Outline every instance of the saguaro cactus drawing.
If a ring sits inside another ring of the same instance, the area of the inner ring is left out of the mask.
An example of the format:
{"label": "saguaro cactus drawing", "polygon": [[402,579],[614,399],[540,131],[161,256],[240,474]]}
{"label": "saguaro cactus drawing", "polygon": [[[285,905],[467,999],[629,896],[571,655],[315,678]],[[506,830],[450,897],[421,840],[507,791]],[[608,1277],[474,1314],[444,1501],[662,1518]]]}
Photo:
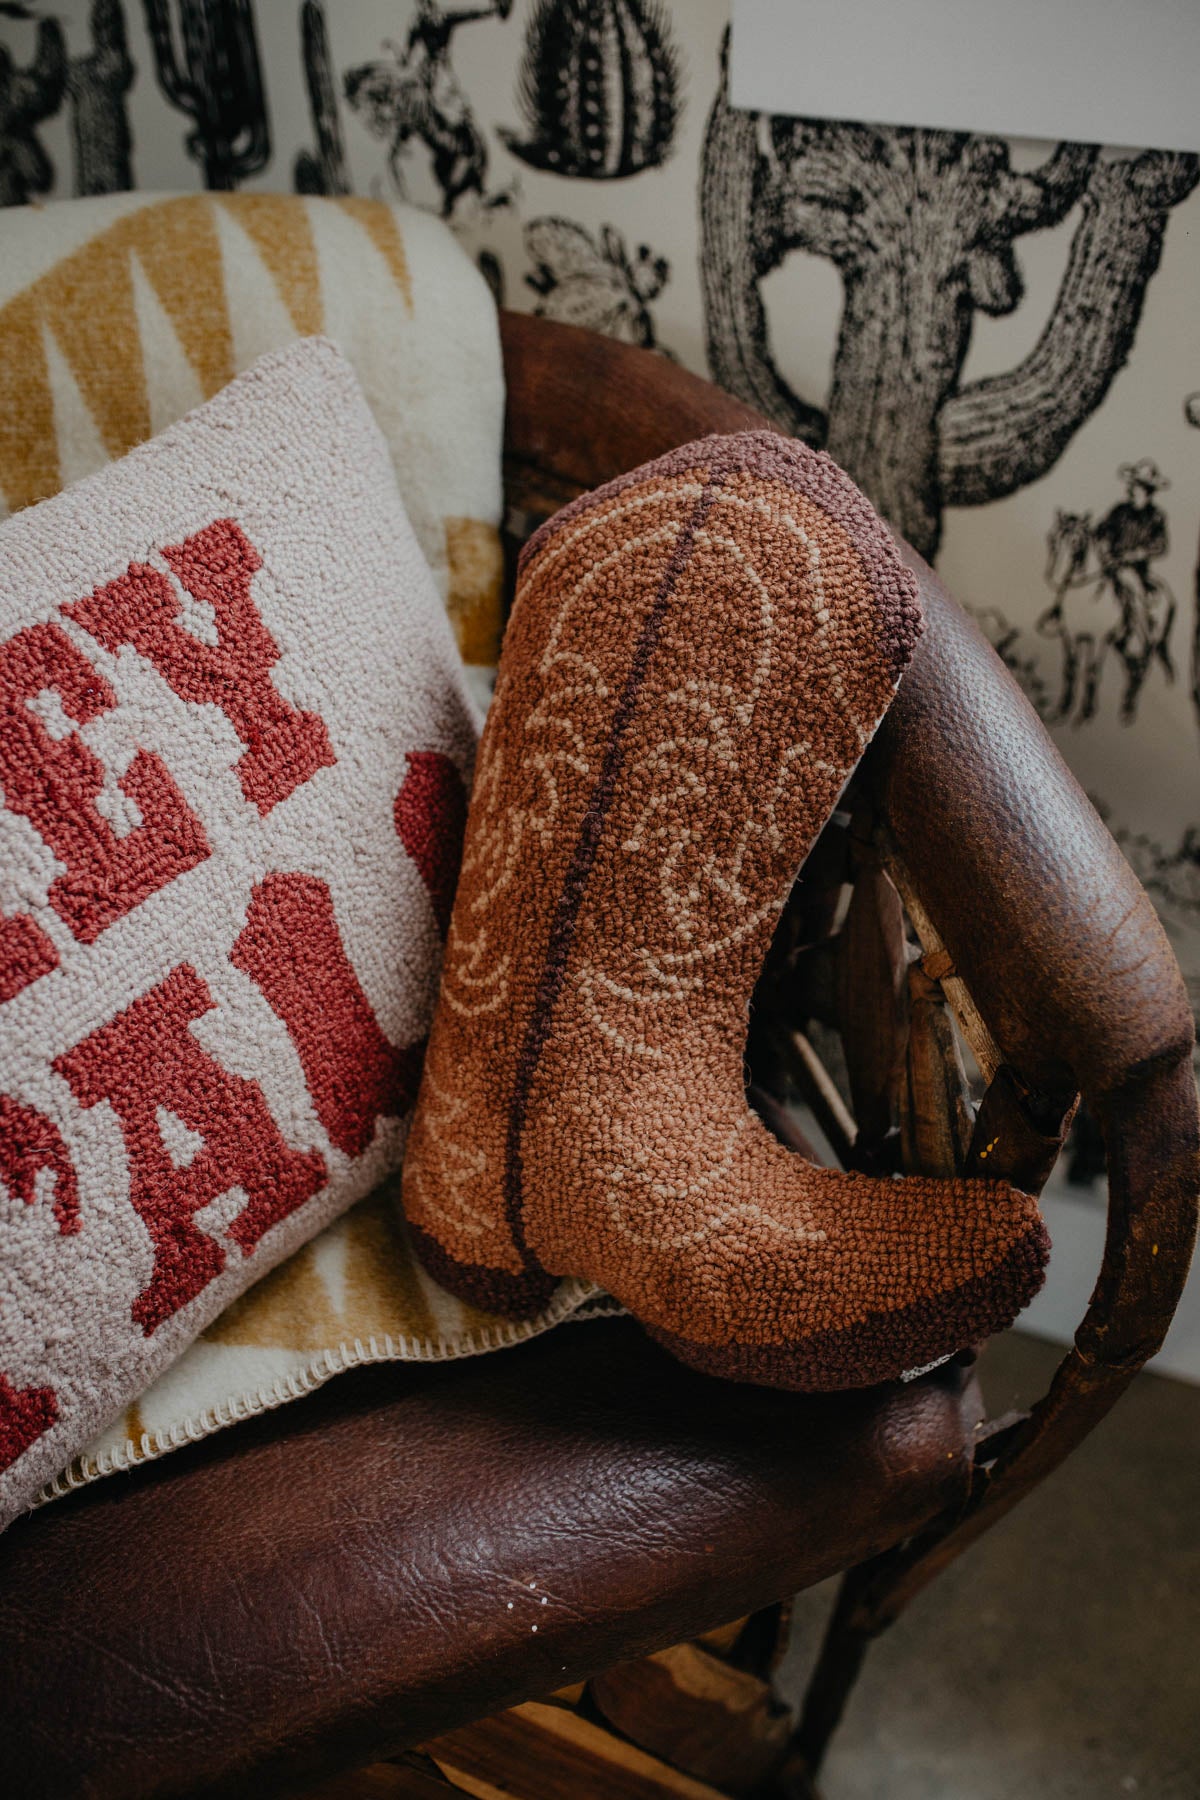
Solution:
{"label": "saguaro cactus drawing", "polygon": [[[6,46],[0,45],[0,206],[23,204],[50,190],[54,180],[54,167],[35,134],[35,127],[59,110],[68,72],[63,30],[56,19],[43,18],[38,25],[34,59],[27,68],[18,68]],[[11,16],[32,18],[27,8],[7,8]]]}
{"label": "saguaro cactus drawing", "polygon": [[[708,123],[702,178],[702,271],[709,361],[715,379],[795,434],[829,449],[893,523],[927,556],[937,552],[944,505],[975,505],[1010,494],[1044,474],[1102,400],[1131,349],[1148,282],[1158,266],[1169,211],[1197,185],[1200,165],[1195,155],[1150,152],[1107,158],[1095,147],[1063,143],[1032,172],[1014,170],[1003,140],[951,132],[770,117],[730,108],[724,75]],[[771,357],[760,284],[796,248],[830,259],[843,277],[844,302],[826,409],[796,396]],[[1022,234],[1060,223],[1077,204],[1081,214],[1053,311],[1032,353],[1015,369],[963,386],[960,381],[976,315],[1014,312],[1024,293],[1013,245]]]}
{"label": "saguaro cactus drawing", "polygon": [[87,55],[69,60],[67,92],[71,103],[76,195],[93,195],[128,190],[134,185],[131,164],[132,140],[125,99],[135,77],[135,67],[127,49],[126,26],[121,0],[94,0],[90,14],[91,50]]}
{"label": "saguaro cactus drawing", "polygon": [[169,101],[195,120],[187,141],[188,153],[202,164],[206,188],[227,191],[265,166],[270,156],[270,136],[252,0],[178,0],[178,46],[169,0],[143,0],[160,85]]}
{"label": "saguaro cactus drawing", "polygon": [[337,90],[332,68],[324,12],[319,0],[304,0],[301,15],[302,56],[316,145],[315,153],[304,149],[297,155],[294,166],[294,187],[300,194],[344,195],[350,193],[338,105]]}

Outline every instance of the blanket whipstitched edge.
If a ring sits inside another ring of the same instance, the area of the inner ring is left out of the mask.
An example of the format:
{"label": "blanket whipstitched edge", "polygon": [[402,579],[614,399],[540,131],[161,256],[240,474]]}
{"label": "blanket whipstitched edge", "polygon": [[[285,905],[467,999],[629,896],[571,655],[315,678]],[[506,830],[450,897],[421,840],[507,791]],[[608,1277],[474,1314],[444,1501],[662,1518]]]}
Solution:
{"label": "blanket whipstitched edge", "polygon": [[532,1339],[561,1324],[623,1315],[625,1309],[589,1282],[572,1280],[563,1282],[545,1309],[533,1320],[517,1322],[501,1321],[455,1338],[415,1338],[382,1334],[348,1340],[313,1354],[299,1369],[277,1378],[273,1384],[235,1394],[223,1402],[188,1415],[176,1423],[93,1454],[84,1453],[37,1493],[31,1511],[115,1473],[127,1472],[230,1427],[307,1396],[338,1375],[355,1368],[391,1362],[426,1363],[450,1361],[491,1353]]}

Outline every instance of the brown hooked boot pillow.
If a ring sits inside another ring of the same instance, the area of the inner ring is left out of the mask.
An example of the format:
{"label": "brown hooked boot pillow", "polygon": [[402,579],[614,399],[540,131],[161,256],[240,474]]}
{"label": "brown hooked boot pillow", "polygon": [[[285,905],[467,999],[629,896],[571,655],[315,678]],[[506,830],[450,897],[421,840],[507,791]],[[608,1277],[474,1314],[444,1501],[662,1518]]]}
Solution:
{"label": "brown hooked boot pillow", "polygon": [[747,1107],[742,1079],[749,1000],[794,876],[889,704],[922,627],[914,583],[871,506],[832,461],[792,441],[765,433],[704,439],[612,483],[561,511],[528,544],[479,761],[438,1006],[404,1170],[403,1200],[419,1252],[439,1281],[482,1306],[520,1316],[543,1304],[559,1276],[588,1277],[609,1290],[680,1358],[710,1372],[807,1390],[858,1386],[901,1375],[1007,1326],[1040,1286],[1049,1243],[1033,1199],[999,1182],[880,1179],[816,1168],[775,1141]]}

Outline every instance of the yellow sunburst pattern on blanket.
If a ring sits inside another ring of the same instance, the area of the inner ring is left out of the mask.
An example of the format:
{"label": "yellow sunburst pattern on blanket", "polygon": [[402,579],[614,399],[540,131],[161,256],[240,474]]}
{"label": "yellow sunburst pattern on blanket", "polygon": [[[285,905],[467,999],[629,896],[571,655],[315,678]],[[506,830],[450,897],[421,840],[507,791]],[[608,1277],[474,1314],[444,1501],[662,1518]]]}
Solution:
{"label": "yellow sunburst pattern on blanket", "polygon": [[32,505],[123,454],[210,397],[259,356],[299,336],[327,334],[351,360],[382,430],[414,528],[454,622],[465,661],[487,667],[496,661],[501,626],[500,463],[503,385],[494,309],[480,277],[444,226],[413,209],[365,199],[233,193],[171,196],[121,195],[6,210],[0,221],[0,514]]}

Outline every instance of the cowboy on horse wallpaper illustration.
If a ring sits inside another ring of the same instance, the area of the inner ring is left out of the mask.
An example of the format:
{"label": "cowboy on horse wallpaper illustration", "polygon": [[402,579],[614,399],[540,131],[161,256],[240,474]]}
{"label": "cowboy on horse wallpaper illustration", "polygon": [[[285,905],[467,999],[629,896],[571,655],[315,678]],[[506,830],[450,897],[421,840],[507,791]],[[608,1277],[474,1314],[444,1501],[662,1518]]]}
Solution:
{"label": "cowboy on horse wallpaper illustration", "polygon": [[[1111,651],[1123,666],[1125,682],[1119,715],[1126,724],[1135,720],[1140,693],[1153,663],[1158,662],[1169,682],[1176,678],[1169,644],[1177,607],[1171,589],[1151,565],[1168,554],[1168,519],[1154,497],[1170,485],[1153,460],[1146,458],[1118,469],[1126,494],[1094,525],[1091,515],[1058,511],[1048,539],[1047,579],[1055,598],[1037,622],[1038,632],[1061,642],[1063,662],[1060,695],[1053,718],[1083,723],[1095,715],[1104,663]],[[1116,606],[1105,629],[1100,629],[1105,615],[1094,610],[1106,598]]]}

